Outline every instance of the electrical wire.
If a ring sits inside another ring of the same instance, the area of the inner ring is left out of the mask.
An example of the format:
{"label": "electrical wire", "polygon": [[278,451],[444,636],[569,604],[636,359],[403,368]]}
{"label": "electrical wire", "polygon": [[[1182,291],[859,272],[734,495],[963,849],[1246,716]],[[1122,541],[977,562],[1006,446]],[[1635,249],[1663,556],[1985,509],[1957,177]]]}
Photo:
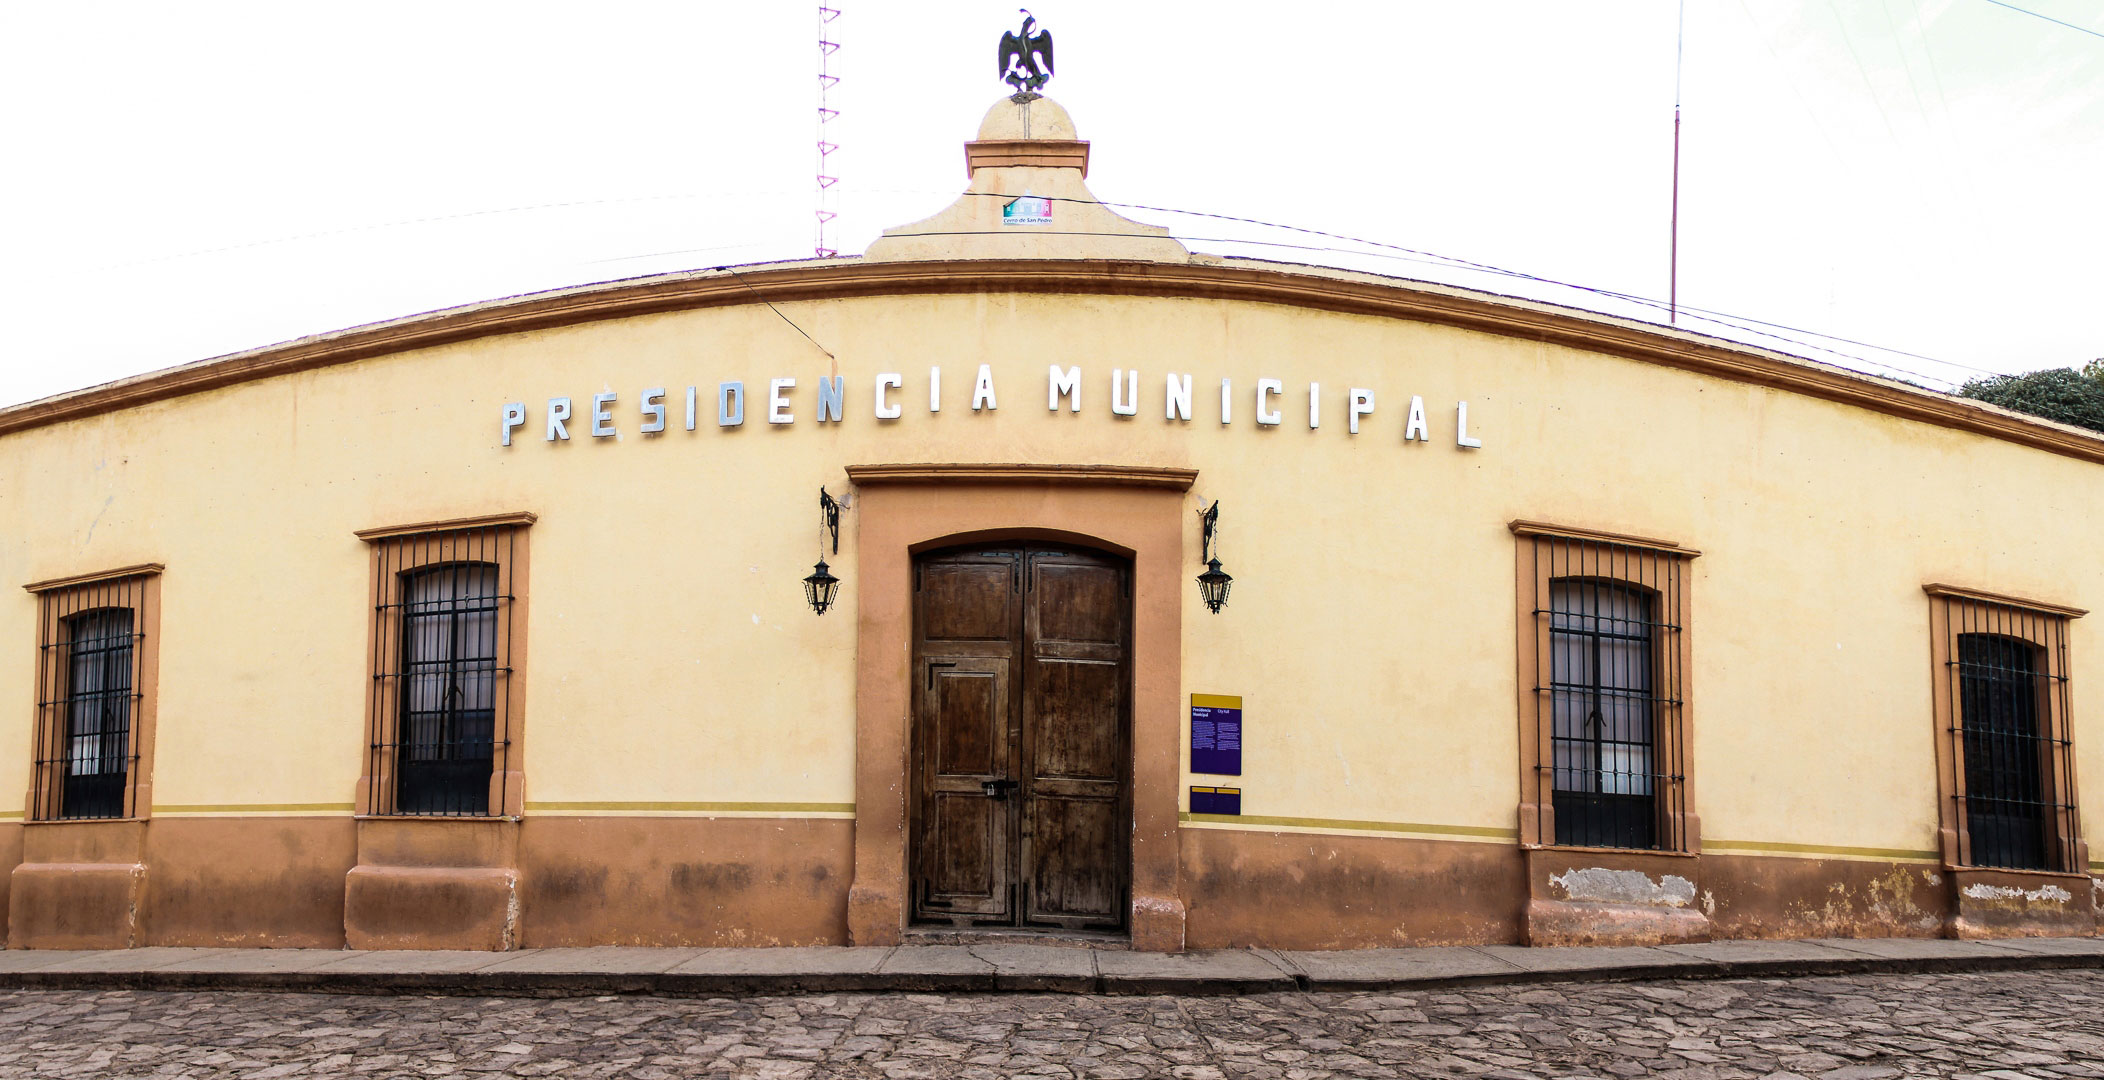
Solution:
{"label": "electrical wire", "polygon": [[[1241,216],[1140,203],[1034,195],[1052,202],[1081,203],[1235,223],[1333,240],[1359,247],[1293,244],[1236,237],[1176,236],[1194,243],[1227,243],[1373,257],[1470,271],[1598,296],[1663,311],[1669,304],[1654,298],[1537,275],[1472,260],[1346,234]],[[367,231],[526,212],[629,203],[792,194],[784,189],[733,193],[695,192],[530,204],[327,230],[175,254],[124,264],[130,266]],[[1820,338],[1986,376],[2003,373],[1809,329],[1680,304],[1680,310],[1696,314],[1701,321],[1851,360],[1887,372],[1895,371],[1955,386],[1956,380],[1755,328],[1759,327]],[[667,251],[590,261],[587,265],[759,246],[759,242]],[[834,355],[770,303],[770,308],[830,358]],[[1020,196],[1012,193],[972,193],[986,197],[1012,199]],[[943,194],[915,189],[896,189],[892,193]],[[727,265],[719,269],[737,275]],[[1124,235],[1091,233],[1077,235]]]}
{"label": "electrical wire", "polygon": [[[1137,203],[1108,202],[1075,197],[1031,196],[1054,202],[1086,203],[1156,213],[1166,213],[1246,224],[1405,253],[1433,265],[1446,265],[1615,299],[1661,310],[1667,309],[1666,301],[1629,293],[1565,281],[1429,251],[1339,233],[1239,216]],[[1764,326],[1841,342],[1984,375],[1999,375],[2004,373],[1798,327],[1682,305],[1682,309],[1711,316],[1705,320],[1728,326],[1738,325],[1724,319],[1740,319]],[[1948,383],[1954,381],[1899,365],[1885,364],[1839,350],[1834,350],[1773,335],[1763,335],[1858,360],[1864,363]],[[1237,242],[1279,247],[1295,247],[1270,241],[1191,237],[1196,242]],[[1381,257],[1377,252],[1309,246],[1304,249],[1331,251]],[[972,193],[994,198],[1013,199],[1021,196],[1011,193]]]}
{"label": "electrical wire", "polygon": [[755,295],[781,319],[829,358],[837,363],[838,358],[799,325],[788,317],[784,312],[756,289],[731,266],[717,266],[716,270],[728,273],[749,291]]}
{"label": "electrical wire", "polygon": [[2071,23],[1999,0],[1984,0],[1988,3],[2050,22],[2093,36],[2104,38],[2104,33]]}

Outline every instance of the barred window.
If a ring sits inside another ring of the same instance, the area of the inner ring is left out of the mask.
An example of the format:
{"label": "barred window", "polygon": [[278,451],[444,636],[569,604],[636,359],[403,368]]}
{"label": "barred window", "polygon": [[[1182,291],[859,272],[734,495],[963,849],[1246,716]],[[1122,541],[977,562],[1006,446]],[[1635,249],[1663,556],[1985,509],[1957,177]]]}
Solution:
{"label": "barred window", "polygon": [[147,566],[28,586],[40,599],[37,721],[33,730],[34,772],[29,811],[32,820],[122,819],[145,816],[142,761],[149,739],[152,656],[149,629],[157,621],[159,566]]}
{"label": "barred window", "polygon": [[487,814],[496,730],[495,713],[498,662],[496,624],[498,610],[497,567],[487,563],[456,563],[421,569],[406,575],[400,617],[403,625],[399,704],[396,808],[400,813]]}
{"label": "barred window", "polygon": [[1531,844],[1692,852],[1695,840],[1686,769],[1686,562],[1698,554],[1669,543],[1517,521],[1511,527],[1520,539],[1518,587],[1523,801],[1520,809],[1522,841]]}
{"label": "barred window", "polygon": [[524,646],[517,587],[524,560],[526,514],[513,517],[361,533],[373,546],[374,605],[368,760],[360,797],[360,813],[387,815],[516,816],[522,807],[518,737],[521,719],[514,687]]}
{"label": "barred window", "polygon": [[1943,735],[1939,752],[1947,860],[1957,866],[2078,873],[2088,869],[2078,824],[2069,716],[2067,622],[2081,611],[1932,584],[1932,629],[1938,676],[1935,700]]}
{"label": "barred window", "polygon": [[1550,585],[1551,677],[1549,694],[1553,716],[1553,800],[1558,844],[1639,848],[1657,847],[1653,674],[1654,593],[1614,580],[1553,578]]}

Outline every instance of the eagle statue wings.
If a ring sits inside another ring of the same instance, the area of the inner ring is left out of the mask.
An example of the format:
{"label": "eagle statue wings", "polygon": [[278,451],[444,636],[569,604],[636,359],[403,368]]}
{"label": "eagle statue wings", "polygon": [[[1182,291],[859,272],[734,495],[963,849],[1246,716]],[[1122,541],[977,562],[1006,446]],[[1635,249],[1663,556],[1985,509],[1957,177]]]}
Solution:
{"label": "eagle statue wings", "polygon": [[1002,37],[999,54],[999,70],[1005,82],[1017,88],[1017,96],[1032,95],[1053,75],[1053,41],[1049,31],[1032,32],[1037,22],[1027,9],[1019,9],[1025,16],[1020,33],[1006,32]]}

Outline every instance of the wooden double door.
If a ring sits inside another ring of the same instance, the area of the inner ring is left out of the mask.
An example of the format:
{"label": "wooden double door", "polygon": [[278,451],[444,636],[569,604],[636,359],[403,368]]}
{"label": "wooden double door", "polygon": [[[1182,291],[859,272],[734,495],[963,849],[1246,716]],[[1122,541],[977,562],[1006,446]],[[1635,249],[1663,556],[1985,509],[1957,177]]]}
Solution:
{"label": "wooden double door", "polygon": [[914,718],[911,757],[910,855],[913,921],[936,925],[1113,931],[1125,929],[1130,884],[1131,573],[1128,561],[1093,551],[1034,543],[980,545],[925,554],[915,564]]}

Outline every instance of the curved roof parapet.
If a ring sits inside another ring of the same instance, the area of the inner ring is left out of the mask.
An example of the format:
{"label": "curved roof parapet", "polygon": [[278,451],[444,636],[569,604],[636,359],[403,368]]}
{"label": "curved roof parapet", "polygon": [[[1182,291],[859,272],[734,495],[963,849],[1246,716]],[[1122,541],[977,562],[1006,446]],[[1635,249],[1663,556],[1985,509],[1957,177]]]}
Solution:
{"label": "curved roof parapet", "polygon": [[854,258],[807,259],[654,275],[513,296],[315,335],[0,408],[0,436],[261,379],[467,340],[667,312],[762,303],[895,295],[1001,292],[1237,300],[1437,324],[1548,343],[1818,398],[2104,465],[2104,434],[1808,359],[1678,328],[1473,289],[1363,272],[1255,259],[1197,255],[1174,261],[1029,258],[888,262]]}
{"label": "curved roof parapet", "polygon": [[1068,112],[1048,97],[1021,94],[997,102],[986,114],[976,140],[965,144],[969,186],[953,205],[930,218],[886,230],[865,252],[865,259],[877,261],[1040,258],[1183,262],[1190,254],[1165,228],[1132,221],[1109,210],[1085,187],[1090,143],[1079,138]]}

